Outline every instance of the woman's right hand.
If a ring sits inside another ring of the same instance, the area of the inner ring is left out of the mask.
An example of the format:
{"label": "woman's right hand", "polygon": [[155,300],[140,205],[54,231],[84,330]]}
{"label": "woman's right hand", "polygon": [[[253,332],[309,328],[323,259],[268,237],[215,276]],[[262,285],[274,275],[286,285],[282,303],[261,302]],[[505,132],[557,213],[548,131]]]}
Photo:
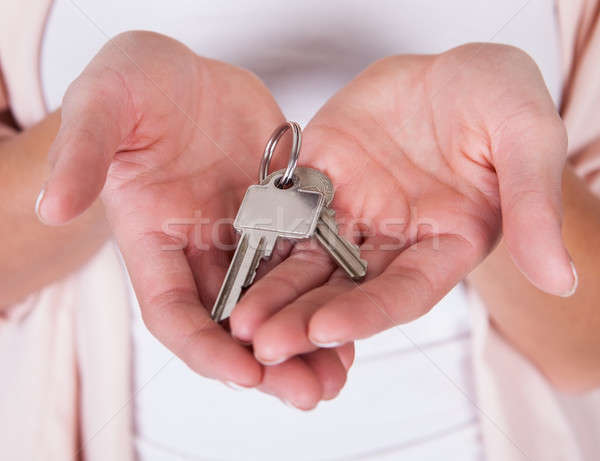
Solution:
{"label": "woman's right hand", "polygon": [[211,320],[208,311],[225,275],[234,237],[230,226],[221,219],[233,217],[247,187],[256,181],[256,174],[265,141],[273,129],[284,120],[280,109],[265,86],[251,73],[227,64],[199,57],[179,42],[151,32],[127,32],[109,41],[68,89],[63,102],[61,127],[49,153],[52,170],[38,206],[38,215],[45,224],[54,225],[66,223],[83,212],[101,195],[113,231],[125,260],[146,324],[152,333],[195,371],[205,376],[247,387],[258,387],[304,409],[312,408],[320,400],[334,397],[344,384],[353,356],[352,343],[334,350],[322,349],[275,366],[263,367],[248,349],[234,340],[222,327]]}

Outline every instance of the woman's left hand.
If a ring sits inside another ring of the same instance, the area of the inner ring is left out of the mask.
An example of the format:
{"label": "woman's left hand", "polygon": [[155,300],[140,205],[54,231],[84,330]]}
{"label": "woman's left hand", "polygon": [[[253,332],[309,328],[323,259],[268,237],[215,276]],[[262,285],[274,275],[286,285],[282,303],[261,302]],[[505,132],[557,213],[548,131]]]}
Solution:
{"label": "woman's left hand", "polygon": [[536,287],[549,293],[566,296],[574,291],[575,275],[561,236],[561,178],[566,156],[567,141],[565,129],[535,63],[523,52],[512,47],[473,43],[436,56],[397,56],[376,62],[327,102],[306,128],[301,162],[326,172],[337,187],[333,205],[340,221],[360,220],[362,256],[369,261],[367,280],[358,285],[330,263],[311,264],[302,244],[288,258],[252,286],[231,316],[232,331],[237,337],[253,342],[256,358],[266,363],[363,338],[423,315],[491,251],[502,232],[515,263]]}

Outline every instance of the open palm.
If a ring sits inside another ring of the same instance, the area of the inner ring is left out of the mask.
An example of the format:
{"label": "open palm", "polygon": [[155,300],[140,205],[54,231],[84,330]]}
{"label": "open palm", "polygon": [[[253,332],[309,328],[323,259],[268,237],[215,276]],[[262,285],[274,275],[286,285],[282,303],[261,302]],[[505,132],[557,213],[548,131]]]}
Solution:
{"label": "open palm", "polygon": [[49,154],[54,168],[39,208],[40,217],[48,224],[62,224],[82,212],[101,194],[110,223],[128,268],[147,325],[154,335],[196,371],[206,376],[247,387],[258,386],[302,408],[310,408],[323,398],[332,398],[343,385],[353,354],[352,344],[335,351],[323,349],[265,370],[251,352],[210,319],[209,312],[225,274],[234,241],[231,222],[222,219],[234,217],[246,188],[255,181],[264,143],[273,129],[285,119],[266,87],[249,72],[220,62],[201,58],[176,41],[154,33],[135,32],[120,35],[106,45],[70,87],[64,99],[61,128]]}
{"label": "open palm", "polygon": [[516,264],[535,285],[551,294],[568,295],[575,282],[568,254],[563,245],[560,230],[560,202],[561,176],[566,154],[566,133],[535,63],[523,52],[507,46],[472,44],[435,56],[397,56],[376,62],[326,103],[305,129],[302,161],[329,174],[337,188],[333,206],[341,223],[356,221],[360,236],[356,238],[369,265],[367,279],[359,286],[330,265],[301,265],[306,258],[300,248],[251,288],[232,315],[232,331],[236,336],[253,341],[255,354],[264,362],[279,360],[322,347],[336,347],[354,339],[363,338],[423,315],[490,252],[502,233]]}

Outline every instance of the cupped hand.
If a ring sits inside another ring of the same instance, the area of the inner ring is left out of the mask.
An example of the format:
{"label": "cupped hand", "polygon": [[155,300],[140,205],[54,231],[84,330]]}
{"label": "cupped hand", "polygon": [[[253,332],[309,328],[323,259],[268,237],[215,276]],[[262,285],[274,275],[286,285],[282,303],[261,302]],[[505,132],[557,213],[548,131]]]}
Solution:
{"label": "cupped hand", "polygon": [[210,319],[209,312],[225,274],[234,241],[231,222],[222,219],[234,217],[246,188],[255,181],[264,144],[273,129],[284,120],[281,111],[264,85],[251,73],[227,64],[199,57],[177,41],[151,32],[132,32],[118,35],[106,45],[68,89],[63,102],[61,127],[49,154],[52,170],[38,209],[39,218],[51,226],[65,223],[85,210],[101,194],[108,218],[130,274],[146,325],[155,336],[199,374],[245,387],[257,386],[301,408],[311,408],[321,399],[332,398],[340,391],[353,358],[353,346],[349,344],[336,350],[322,350],[266,368],[256,361],[251,351]]}
{"label": "cupped hand", "polygon": [[301,162],[325,171],[337,187],[333,207],[344,226],[361,232],[356,238],[369,265],[366,280],[358,285],[328,263],[307,261],[307,252],[295,250],[290,257],[255,284],[241,301],[232,316],[232,332],[239,337],[253,341],[255,354],[262,361],[280,360],[321,347],[336,347],[422,316],[490,252],[502,233],[515,263],[536,287],[552,294],[566,296],[573,292],[577,279],[561,237],[561,179],[567,144],[565,129],[535,63],[522,51],[508,46],[472,43],[436,56],[401,56],[386,58],[372,65],[327,102],[305,129]]}

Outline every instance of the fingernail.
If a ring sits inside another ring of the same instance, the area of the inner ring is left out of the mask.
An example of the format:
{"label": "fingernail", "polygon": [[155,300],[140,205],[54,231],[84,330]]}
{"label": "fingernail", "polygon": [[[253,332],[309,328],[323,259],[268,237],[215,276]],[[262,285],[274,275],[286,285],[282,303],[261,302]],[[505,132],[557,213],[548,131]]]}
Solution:
{"label": "fingernail", "polygon": [[224,381],[223,384],[232,389],[238,391],[243,390],[245,390],[248,389],[235,383],[230,381]]}
{"label": "fingernail", "polygon": [[238,343],[244,346],[248,346],[252,345],[252,342],[240,338],[234,335],[232,335],[233,339]]}
{"label": "fingernail", "polygon": [[296,409],[295,405],[290,401],[285,399],[281,399],[282,403],[283,403],[287,406],[291,408]]}
{"label": "fingernail", "polygon": [[277,359],[270,359],[272,360],[265,359],[255,356],[258,361],[262,364],[266,366],[274,366],[283,363],[286,359],[287,361],[287,357],[281,357]]}
{"label": "fingernail", "polygon": [[46,186],[44,185],[40,191],[37,197],[35,204],[35,212],[39,220],[43,223],[45,223],[44,219],[43,218],[40,214],[40,206],[45,194],[46,190]]}
{"label": "fingernail", "polygon": [[343,343],[340,341],[324,342],[320,342],[310,338],[311,343],[318,347],[323,348],[334,348],[342,345]]}
{"label": "fingernail", "polygon": [[578,275],[574,264],[571,260],[571,263],[570,263],[574,279],[573,285],[569,291],[562,295],[562,297],[569,297],[573,295],[576,291],[578,286]]}

